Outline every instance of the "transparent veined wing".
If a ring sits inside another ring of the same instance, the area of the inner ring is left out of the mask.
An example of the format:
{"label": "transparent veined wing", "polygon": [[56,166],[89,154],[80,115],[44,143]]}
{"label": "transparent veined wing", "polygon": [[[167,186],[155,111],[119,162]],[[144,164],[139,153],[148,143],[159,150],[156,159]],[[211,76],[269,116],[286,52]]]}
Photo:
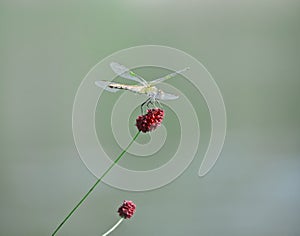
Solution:
{"label": "transparent veined wing", "polygon": [[120,90],[116,88],[111,88],[108,86],[112,83],[109,81],[95,81],[95,85],[99,87],[104,89],[105,90],[111,92],[116,92]]}
{"label": "transparent veined wing", "polygon": [[161,91],[161,92],[156,98],[160,100],[174,100],[178,98],[179,98],[179,96],[172,94],[166,93]]}
{"label": "transparent veined wing", "polygon": [[186,68],[185,68],[181,70],[176,71],[161,78],[159,78],[148,83],[151,85],[152,85],[152,86],[162,82],[168,79],[172,78],[181,73],[191,68],[188,67]]}
{"label": "transparent veined wing", "polygon": [[110,65],[113,71],[118,75],[123,78],[131,80],[138,82],[143,85],[147,85],[148,83],[140,76],[131,71],[123,65],[120,64],[115,62],[111,62]]}

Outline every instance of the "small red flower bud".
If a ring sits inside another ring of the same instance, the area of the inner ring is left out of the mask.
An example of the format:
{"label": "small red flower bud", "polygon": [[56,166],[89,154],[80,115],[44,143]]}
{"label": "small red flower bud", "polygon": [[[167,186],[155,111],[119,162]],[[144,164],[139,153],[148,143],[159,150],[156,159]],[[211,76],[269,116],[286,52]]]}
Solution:
{"label": "small red flower bud", "polygon": [[129,218],[128,219],[132,217],[135,212],[136,208],[136,205],[131,201],[124,200],[122,205],[118,210],[119,215],[125,219]]}
{"label": "small red flower bud", "polygon": [[141,131],[145,133],[151,131],[155,130],[162,122],[164,117],[164,112],[162,109],[156,108],[154,109],[148,109],[146,114],[138,117],[136,120],[136,125],[139,131]]}

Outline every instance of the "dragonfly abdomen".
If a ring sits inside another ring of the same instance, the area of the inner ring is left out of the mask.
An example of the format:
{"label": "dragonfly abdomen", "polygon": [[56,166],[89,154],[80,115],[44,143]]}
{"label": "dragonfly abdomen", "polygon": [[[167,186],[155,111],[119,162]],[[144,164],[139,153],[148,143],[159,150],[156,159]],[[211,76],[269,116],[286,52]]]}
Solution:
{"label": "dragonfly abdomen", "polygon": [[115,83],[110,83],[107,87],[114,89],[118,89],[129,90],[133,92],[141,92],[141,90],[143,87],[144,86],[128,85],[121,84]]}
{"label": "dragonfly abdomen", "polygon": [[126,85],[118,84],[116,84],[112,83],[108,85],[109,88],[122,89],[128,90],[128,87]]}

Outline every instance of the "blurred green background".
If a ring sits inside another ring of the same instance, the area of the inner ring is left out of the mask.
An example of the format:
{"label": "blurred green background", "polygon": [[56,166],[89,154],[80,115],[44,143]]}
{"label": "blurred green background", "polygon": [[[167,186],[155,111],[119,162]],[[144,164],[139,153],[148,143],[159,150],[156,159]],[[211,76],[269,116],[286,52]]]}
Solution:
{"label": "blurred green background", "polygon": [[1,98],[0,205],[0,235],[49,235],[95,181],[95,177],[89,172],[80,159],[73,141],[71,121],[73,101],[79,84],[91,67],[105,57],[121,49],[144,44],[154,44],[170,46],[185,51],[203,63],[215,79],[223,95],[227,111],[228,127],[224,148],[217,164],[207,176],[199,178],[197,174],[204,150],[200,150],[198,155],[184,174],[170,184],[160,189],[141,193],[123,191],[104,185],[98,188],[64,226],[58,235],[100,235],[119,219],[115,211],[123,199],[132,199],[138,206],[137,213],[132,220],[124,222],[112,235],[252,235],[300,235],[300,201],[300,122],[299,102],[300,74],[300,0],[224,1],[219,0],[207,1],[134,0],[126,1],[19,1],[0,0],[0,94]]}

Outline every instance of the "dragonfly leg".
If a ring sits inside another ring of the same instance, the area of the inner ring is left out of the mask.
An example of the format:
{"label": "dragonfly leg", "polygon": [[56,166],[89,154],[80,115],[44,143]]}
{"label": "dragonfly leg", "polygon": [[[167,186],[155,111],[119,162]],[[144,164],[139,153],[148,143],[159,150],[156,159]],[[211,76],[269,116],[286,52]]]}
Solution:
{"label": "dragonfly leg", "polygon": [[141,104],[141,112],[143,115],[143,107],[147,102],[147,105],[150,100],[150,99],[149,97],[146,101]]}
{"label": "dragonfly leg", "polygon": [[153,105],[152,99],[151,101],[150,99],[147,103],[147,107],[149,108],[149,104]]}
{"label": "dragonfly leg", "polygon": [[160,100],[155,100],[155,104],[156,103],[159,105],[157,106],[163,108],[162,104],[158,101]]}

